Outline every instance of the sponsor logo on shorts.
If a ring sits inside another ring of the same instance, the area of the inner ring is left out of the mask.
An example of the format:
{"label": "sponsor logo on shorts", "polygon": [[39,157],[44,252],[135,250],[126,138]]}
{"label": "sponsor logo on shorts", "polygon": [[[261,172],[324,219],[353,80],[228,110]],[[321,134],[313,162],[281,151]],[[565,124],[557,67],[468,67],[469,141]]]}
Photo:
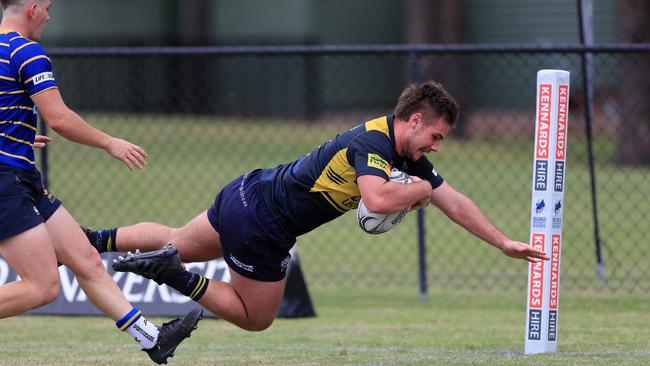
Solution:
{"label": "sponsor logo on shorts", "polygon": [[281,263],[280,262],[281,272],[285,272],[291,260],[291,258],[292,257],[288,256],[284,259],[283,259]]}
{"label": "sponsor logo on shorts", "polygon": [[244,270],[250,272],[254,272],[254,266],[245,264],[240,261],[237,259],[231,254],[230,253],[230,258],[235,265]]}
{"label": "sponsor logo on shorts", "polygon": [[389,163],[379,155],[370,153],[369,155],[368,153],[368,160],[367,164],[369,167],[373,167],[384,171],[388,175],[390,176],[390,171],[391,167]]}
{"label": "sponsor logo on shorts", "polygon": [[54,77],[52,72],[44,72],[34,76],[32,80],[34,85],[37,85],[43,82],[48,81],[54,81]]}
{"label": "sponsor logo on shorts", "polygon": [[34,206],[32,206],[33,209],[36,214],[36,215],[40,215],[40,213],[36,207]]}
{"label": "sponsor logo on shorts", "polygon": [[244,186],[249,173],[247,173],[243,175],[243,176],[238,189],[241,201],[244,207],[248,207],[248,203],[246,199],[246,193],[244,189]]}

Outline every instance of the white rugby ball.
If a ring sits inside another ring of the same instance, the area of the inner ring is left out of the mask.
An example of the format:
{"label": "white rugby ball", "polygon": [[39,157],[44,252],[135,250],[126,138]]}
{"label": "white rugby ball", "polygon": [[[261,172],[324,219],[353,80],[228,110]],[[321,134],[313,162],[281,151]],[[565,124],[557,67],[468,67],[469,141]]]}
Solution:
{"label": "white rugby ball", "polygon": [[[404,209],[399,212],[388,214],[379,214],[371,212],[366,206],[361,198],[357,210],[357,217],[358,223],[362,230],[370,234],[380,234],[389,231],[402,221],[410,209]],[[408,184],[413,182],[412,178],[407,174],[395,168],[391,168],[390,180],[397,183]]]}

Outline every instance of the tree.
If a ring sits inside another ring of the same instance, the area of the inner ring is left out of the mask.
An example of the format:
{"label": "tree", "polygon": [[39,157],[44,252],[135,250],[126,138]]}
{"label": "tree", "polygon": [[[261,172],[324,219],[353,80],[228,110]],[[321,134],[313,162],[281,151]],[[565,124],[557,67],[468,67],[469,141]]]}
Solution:
{"label": "tree", "polygon": [[[619,163],[630,165],[650,165],[650,103],[647,98],[650,94],[650,55],[646,53],[631,53],[621,55],[621,113],[622,121],[616,158]],[[619,22],[618,27],[619,39],[623,42],[650,42],[650,3],[646,0],[619,0],[618,5]]]}

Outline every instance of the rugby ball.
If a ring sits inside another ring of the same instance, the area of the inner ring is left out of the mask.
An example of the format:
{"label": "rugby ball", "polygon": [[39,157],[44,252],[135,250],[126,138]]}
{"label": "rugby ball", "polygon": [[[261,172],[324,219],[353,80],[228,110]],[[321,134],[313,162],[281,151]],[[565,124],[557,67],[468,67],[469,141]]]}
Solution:
{"label": "rugby ball", "polygon": [[[389,231],[402,221],[406,215],[410,210],[408,208],[392,214],[379,214],[371,212],[366,206],[361,198],[357,210],[357,220],[359,225],[364,232],[371,234],[380,234]],[[390,180],[397,183],[408,184],[413,182],[412,178],[406,173],[392,167],[390,176]]]}

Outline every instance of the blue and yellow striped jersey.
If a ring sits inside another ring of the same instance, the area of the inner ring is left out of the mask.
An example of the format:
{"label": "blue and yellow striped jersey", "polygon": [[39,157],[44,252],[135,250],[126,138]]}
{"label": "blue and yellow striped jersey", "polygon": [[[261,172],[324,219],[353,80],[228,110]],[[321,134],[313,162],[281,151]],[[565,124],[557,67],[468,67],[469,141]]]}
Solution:
{"label": "blue and yellow striped jersey", "polygon": [[260,183],[260,192],[272,212],[290,234],[296,236],[306,233],[350,210],[357,208],[360,198],[360,194],[356,178],[362,175],[376,175],[388,180],[392,167],[430,181],[434,189],[443,184],[443,179],[434,169],[430,161],[423,156],[415,162],[397,155],[393,127],[394,116],[384,116],[361,124],[338,135],[297,160],[262,172]]}
{"label": "blue and yellow striped jersey", "polygon": [[41,46],[12,30],[0,30],[0,163],[31,171],[35,170],[33,145],[37,129],[37,117],[35,107],[31,97],[44,90],[56,87],[50,60]]}

